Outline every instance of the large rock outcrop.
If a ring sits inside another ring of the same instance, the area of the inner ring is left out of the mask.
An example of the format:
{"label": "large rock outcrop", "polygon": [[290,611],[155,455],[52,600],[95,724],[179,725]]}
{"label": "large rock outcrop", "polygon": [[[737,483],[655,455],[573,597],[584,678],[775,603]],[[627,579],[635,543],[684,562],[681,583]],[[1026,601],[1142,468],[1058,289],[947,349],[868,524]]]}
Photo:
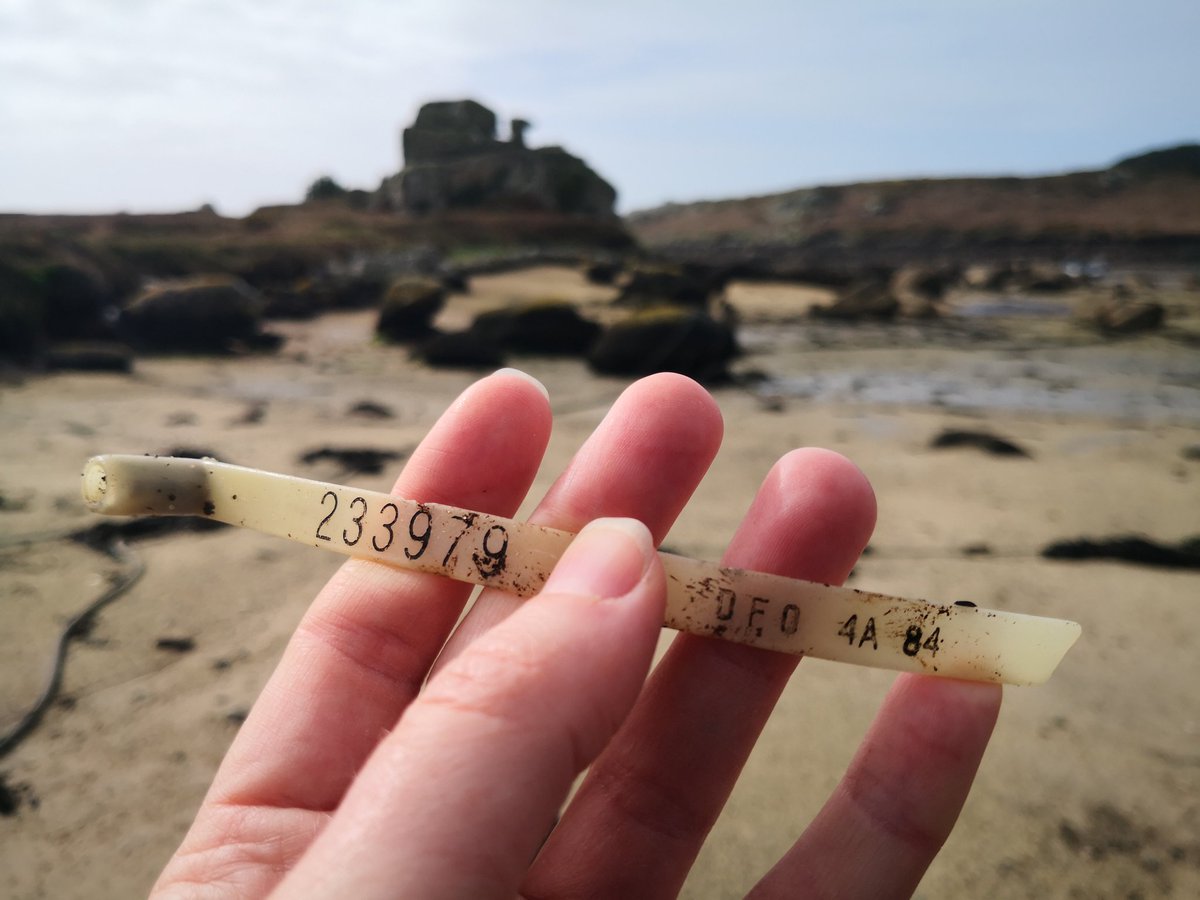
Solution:
{"label": "large rock outcrop", "polygon": [[413,125],[403,131],[404,170],[385,180],[380,190],[380,205],[417,215],[452,210],[526,210],[613,217],[616,190],[582,161],[559,147],[528,148],[523,136],[530,123],[519,119],[512,122],[512,137],[505,142],[496,138],[496,114],[473,100],[428,103],[421,108]]}

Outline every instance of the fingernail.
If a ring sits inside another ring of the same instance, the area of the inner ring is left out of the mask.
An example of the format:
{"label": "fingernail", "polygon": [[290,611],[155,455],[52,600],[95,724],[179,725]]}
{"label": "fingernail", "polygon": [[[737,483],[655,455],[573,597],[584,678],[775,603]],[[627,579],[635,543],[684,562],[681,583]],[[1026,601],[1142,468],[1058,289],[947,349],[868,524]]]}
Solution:
{"label": "fingernail", "polygon": [[547,389],[539,380],[525,372],[515,368],[507,367],[499,369],[492,375],[511,375],[525,380],[536,387],[543,395],[547,399],[549,399],[549,393]]}
{"label": "fingernail", "polygon": [[644,524],[632,519],[609,518],[597,520],[587,525],[572,542],[548,579],[544,590],[551,593],[576,595],[603,599],[624,597],[639,583],[650,565],[654,549],[651,536]]}

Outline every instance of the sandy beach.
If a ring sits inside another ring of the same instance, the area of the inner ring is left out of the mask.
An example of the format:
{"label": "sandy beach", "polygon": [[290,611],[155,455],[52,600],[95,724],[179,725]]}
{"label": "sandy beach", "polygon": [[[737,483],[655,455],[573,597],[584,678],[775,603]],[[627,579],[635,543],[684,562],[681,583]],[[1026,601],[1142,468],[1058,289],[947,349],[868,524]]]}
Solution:
{"label": "sandy beach", "polygon": [[[1048,685],[1007,690],[1002,717],[959,825],[917,892],[924,898],[1200,897],[1200,573],[1104,561],[1067,562],[1040,557],[1053,541],[1137,533],[1171,545],[1200,532],[1200,291],[1169,293],[1170,329],[1120,341],[1103,340],[1066,316],[1006,317],[972,312],[978,298],[960,296],[954,323],[811,324],[803,313],[830,296],[819,288],[735,283],[726,298],[739,314],[744,353],[734,369],[766,377],[713,390],[726,420],[725,444],[711,471],[665,542],[675,552],[716,560],[773,461],[794,446],[824,446],[848,455],[870,476],[880,504],[876,536],[850,582],[854,587],[1071,619],[1083,623],[1083,637]],[[15,898],[124,898],[144,895],[187,828],[218,763],[311,598],[341,558],[235,528],[148,537],[131,547],[145,574],[70,645],[61,691],[37,728],[0,762],[0,895]],[[475,374],[429,369],[371,338],[375,314],[363,310],[271,325],[286,341],[273,356],[139,358],[133,374],[74,373],[13,377],[0,390],[0,734],[38,696],[62,625],[132,566],[65,537],[95,521],[79,501],[79,468],[90,455],[199,449],[236,463],[386,491],[407,454]],[[800,833],[836,783],[893,677],[884,672],[806,659],[794,677],[683,891],[688,899],[740,897]],[[581,360],[521,356],[510,361],[546,383],[557,418],[550,448],[526,510],[551,482],[629,381],[592,375]],[[439,325],[465,325],[475,313],[521,298],[563,297],[600,318],[613,290],[590,284],[569,268],[550,267],[473,279],[471,293],[453,298]],[[934,449],[932,440],[946,429],[985,430],[1021,446],[1028,456],[994,456],[973,448]],[[379,474],[348,474],[336,460],[300,461],[323,446],[396,452]]]}

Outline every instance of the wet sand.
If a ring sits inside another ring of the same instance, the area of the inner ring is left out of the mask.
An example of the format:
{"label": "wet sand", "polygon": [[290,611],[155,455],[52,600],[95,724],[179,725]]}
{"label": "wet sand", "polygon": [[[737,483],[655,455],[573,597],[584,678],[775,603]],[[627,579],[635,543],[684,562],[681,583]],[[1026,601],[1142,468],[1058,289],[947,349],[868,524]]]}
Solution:
{"label": "wet sand", "polygon": [[[1066,320],[975,320],[968,326],[805,326],[796,319],[822,292],[759,284],[732,289],[749,352],[736,366],[770,376],[753,386],[716,389],[727,437],[716,464],[666,541],[676,552],[716,559],[773,460],[796,445],[828,446],[856,460],[875,484],[880,510],[876,534],[851,583],[856,587],[1076,619],[1085,635],[1047,686],[1007,690],[1004,712],[959,827],[920,888],[922,898],[1194,896],[1200,894],[1200,619],[1200,574],[1107,562],[1069,563],[1041,559],[1039,549],[1056,539],[1138,532],[1168,543],[1200,532],[1200,401],[1193,319],[1200,320],[1200,294],[1175,297],[1185,330],[1105,343]],[[34,732],[0,763],[10,813],[0,815],[0,894],[17,898],[119,898],[143,895],[189,824],[213,771],[311,597],[340,559],[266,536],[224,529],[140,540],[134,548],[147,570],[133,589],[102,611],[86,636],[72,643],[60,696]],[[0,388],[0,623],[0,730],[6,729],[37,693],[61,625],[128,566],[57,536],[93,521],[78,500],[78,468],[90,454],[204,448],[229,461],[387,490],[399,461],[378,475],[346,476],[335,461],[299,462],[303,453],[327,445],[408,452],[473,375],[431,371],[370,340],[371,313],[348,313],[273,326],[288,338],[281,353],[267,358],[139,360],[134,376],[74,373],[32,378]],[[698,899],[740,896],[794,839],[834,786],[891,680],[889,673],[807,660],[794,677],[683,893]],[[578,360],[513,359],[549,387],[557,419],[550,449],[532,497],[544,490],[628,382],[592,376]],[[455,300],[443,320],[463,324],[474,311],[518,297],[567,296],[596,311],[610,294],[559,268],[478,278],[472,294]],[[1021,445],[1032,458],[990,456],[973,449],[931,449],[930,441],[946,428],[985,429]],[[387,419],[352,411],[363,400],[388,407]]]}

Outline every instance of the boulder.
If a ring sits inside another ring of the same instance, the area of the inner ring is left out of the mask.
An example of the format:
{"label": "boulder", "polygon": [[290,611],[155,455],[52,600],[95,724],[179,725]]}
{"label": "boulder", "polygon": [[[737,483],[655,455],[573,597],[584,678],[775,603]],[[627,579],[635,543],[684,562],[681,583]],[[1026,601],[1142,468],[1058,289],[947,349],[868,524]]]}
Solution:
{"label": "boulder", "polygon": [[947,291],[958,279],[958,273],[947,267],[934,267],[915,265],[906,265],[896,270],[891,279],[890,290],[899,305],[899,313],[908,318],[932,318],[940,315],[939,306]]}
{"label": "boulder", "polygon": [[728,364],[738,351],[733,328],[726,323],[717,321],[706,313],[675,306],[666,306],[639,311],[607,328],[601,335],[589,354],[589,364],[594,371],[604,374],[641,376],[661,372],[676,372],[702,381],[717,382],[729,379]]}
{"label": "boulder", "polygon": [[592,284],[608,286],[614,284],[622,269],[621,263],[615,261],[593,260],[584,265],[583,274],[586,280]]}
{"label": "boulder", "polygon": [[527,302],[480,314],[472,325],[472,330],[506,350],[522,353],[550,355],[584,355],[595,342],[601,331],[598,324],[582,316],[575,307],[565,301],[545,300]]}
{"label": "boulder", "polygon": [[444,306],[446,293],[440,281],[422,277],[404,277],[393,282],[384,296],[376,326],[376,334],[395,343],[423,339],[433,333],[432,321]]}
{"label": "boulder", "polygon": [[432,367],[463,369],[494,369],[504,365],[504,358],[501,350],[496,344],[477,332],[471,329],[464,331],[440,333],[420,344],[414,352],[414,356]]}
{"label": "boulder", "polygon": [[836,320],[852,321],[869,320],[892,320],[900,310],[900,304],[893,292],[888,279],[880,277],[871,277],[854,282],[842,291],[834,303],[828,306],[813,306],[810,313],[813,317]]}
{"label": "boulder", "polygon": [[115,294],[103,272],[93,264],[82,260],[56,262],[48,266],[43,275],[47,309],[47,333],[53,339],[86,340],[102,339],[111,335],[110,311],[115,311]]}
{"label": "boulder", "polygon": [[270,319],[300,320],[309,319],[332,307],[331,297],[316,280],[309,278],[301,278],[289,286],[265,290],[264,317]]}
{"label": "boulder", "polygon": [[701,309],[706,307],[711,296],[724,287],[723,281],[716,273],[696,267],[673,265],[656,265],[648,264],[636,267],[630,273],[615,303],[619,305],[640,308],[650,308],[665,305],[675,305]]}
{"label": "boulder", "polygon": [[118,343],[96,341],[74,343],[56,344],[47,351],[44,364],[49,371],[111,372],[127,374],[133,371],[134,363],[132,352],[129,347]]}
{"label": "boulder", "polygon": [[1157,330],[1165,324],[1166,312],[1164,305],[1154,300],[1115,296],[1111,299],[1099,305],[1093,312],[1093,322],[1098,329],[1106,334],[1115,335],[1125,335]]}
{"label": "boulder", "polygon": [[115,291],[109,278],[101,268],[80,254],[52,251],[41,258],[0,260],[0,356],[22,361],[32,361],[40,355],[48,342],[109,340],[113,335],[112,324],[115,317]]}
{"label": "boulder", "polygon": [[470,275],[462,269],[457,267],[447,267],[438,272],[438,278],[448,294],[459,294],[463,295],[471,293]]}
{"label": "boulder", "polygon": [[967,267],[963,273],[963,281],[966,286],[977,290],[998,291],[1003,289],[1011,279],[1012,273],[1010,267],[986,264],[975,264]]}
{"label": "boulder", "polygon": [[32,360],[37,354],[45,340],[47,313],[44,293],[28,273],[0,260],[0,359],[10,359],[25,362]]}
{"label": "boulder", "polygon": [[240,346],[259,346],[264,342],[261,327],[265,304],[262,296],[239,279],[222,274],[156,282],[145,287],[120,313],[119,327],[137,347],[157,351],[225,352]]}
{"label": "boulder", "polygon": [[1018,269],[1015,274],[1016,285],[1017,289],[1038,293],[1058,293],[1076,286],[1080,280],[1057,266],[1046,264],[1033,264],[1026,267]]}
{"label": "boulder", "polygon": [[376,306],[386,294],[393,281],[381,273],[362,272],[350,274],[327,275],[319,284],[319,288],[329,299],[331,309],[364,309]]}
{"label": "boulder", "polygon": [[969,287],[982,290],[996,291],[1047,293],[1059,293],[1078,286],[1083,279],[1082,274],[1072,274],[1059,266],[1045,263],[1010,262],[1000,265],[970,265],[963,272],[963,282]]}
{"label": "boulder", "polygon": [[324,272],[314,276],[301,277],[284,286],[264,290],[266,301],[264,312],[265,318],[296,319],[307,319],[326,311],[370,308],[379,304],[393,280],[378,273],[377,272]]}

